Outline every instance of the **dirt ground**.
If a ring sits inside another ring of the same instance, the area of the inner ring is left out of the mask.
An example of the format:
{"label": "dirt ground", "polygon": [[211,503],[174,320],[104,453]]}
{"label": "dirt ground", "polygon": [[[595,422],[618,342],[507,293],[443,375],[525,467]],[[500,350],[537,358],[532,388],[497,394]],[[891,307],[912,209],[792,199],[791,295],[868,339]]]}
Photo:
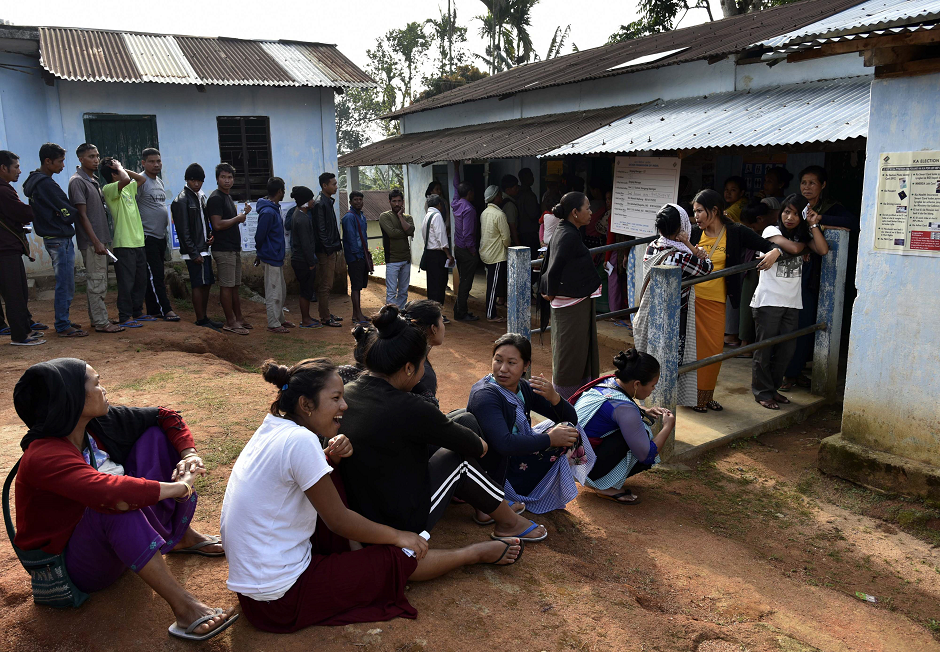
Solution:
{"label": "dirt ground", "polygon": [[[408,597],[419,612],[418,619],[332,628],[312,628],[289,636],[259,633],[244,618],[201,650],[385,650],[399,652],[426,650],[743,651],[940,650],[940,506],[883,495],[819,474],[814,465],[819,439],[839,430],[840,412],[833,408],[796,427],[734,444],[700,460],[693,469],[658,469],[630,480],[644,501],[636,506],[616,505],[585,491],[564,511],[537,517],[551,532],[547,542],[530,545],[519,565],[503,568],[469,567],[430,582],[409,584]],[[240,450],[261,421],[274,394],[256,371],[268,356],[287,363],[321,354],[348,363],[352,340],[347,328],[274,334],[264,332],[264,305],[243,300],[246,316],[256,327],[249,337],[224,335],[193,326],[191,306],[178,301],[182,324],[154,323],[116,335],[93,334],[84,340],[56,339],[35,349],[0,346],[0,444],[0,468],[4,476],[20,454],[18,442],[25,429],[12,409],[12,388],[24,369],[36,361],[68,355],[84,358],[98,370],[114,404],[173,406],[183,412],[211,471],[201,482],[196,527],[216,534],[226,478]],[[7,542],[0,544],[0,650],[188,650],[192,645],[168,637],[166,629],[173,619],[168,606],[131,572],[77,610],[58,611],[33,605],[27,577]],[[444,346],[432,352],[443,410],[464,406],[472,383],[488,371],[489,347],[500,331],[496,324],[450,325]],[[226,560],[171,555],[169,565],[187,588],[212,605],[227,606],[236,600],[225,588]],[[482,540],[489,531],[472,523],[469,505],[452,506],[432,536],[431,547],[449,547]],[[548,339],[535,349],[534,373],[551,374]],[[38,301],[31,306],[37,319],[52,322],[52,301]],[[383,295],[374,284],[363,299],[366,308],[377,309]],[[71,317],[85,322],[84,295],[77,291]],[[337,301],[332,312],[350,319],[349,301]],[[210,314],[220,312],[214,293]]]}

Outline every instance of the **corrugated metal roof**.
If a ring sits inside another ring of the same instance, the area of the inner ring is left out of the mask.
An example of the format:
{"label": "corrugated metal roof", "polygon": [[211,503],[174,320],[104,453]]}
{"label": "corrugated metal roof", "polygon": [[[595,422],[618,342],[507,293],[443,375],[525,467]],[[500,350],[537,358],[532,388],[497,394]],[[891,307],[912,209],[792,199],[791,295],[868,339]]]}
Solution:
{"label": "corrugated metal roof", "polygon": [[[754,44],[821,20],[858,4],[861,0],[806,0],[794,3],[615,44],[582,51],[553,59],[521,66],[449,91],[384,116],[391,118],[451,105],[494,97],[503,97],[526,91],[595,79],[704,59],[720,58],[749,49]],[[683,48],[681,52],[650,63],[620,68],[620,64],[641,57]]]}
{"label": "corrugated metal roof", "polygon": [[684,99],[656,102],[627,117],[548,152],[544,156],[612,152],[630,152],[795,144],[815,142],[831,142],[867,136],[868,128],[871,78],[862,77],[849,80],[808,83],[750,92],[717,93],[700,99]]}
{"label": "corrugated metal roof", "polygon": [[250,85],[352,87],[374,86],[375,82],[331,45],[311,43],[261,41],[116,32],[96,30],[39,27],[41,63],[46,70],[59,78],[80,81],[150,82],[213,85]]}
{"label": "corrugated metal roof", "polygon": [[807,42],[818,38],[873,31],[893,27],[906,26],[923,22],[940,19],[940,0],[869,0],[838,13],[778,36],[763,41],[759,44],[767,48],[779,49],[795,43]]}
{"label": "corrugated metal roof", "polygon": [[[389,210],[388,190],[362,190],[364,202],[362,211],[367,221],[378,221],[381,213]],[[345,215],[349,209],[348,199],[346,190],[339,191],[340,216]]]}
{"label": "corrugated metal roof", "polygon": [[556,114],[474,125],[436,131],[419,132],[386,139],[340,157],[338,164],[342,167],[388,164],[427,163],[478,158],[513,158],[539,155],[595,130],[635,111],[639,106],[622,106],[588,111]]}

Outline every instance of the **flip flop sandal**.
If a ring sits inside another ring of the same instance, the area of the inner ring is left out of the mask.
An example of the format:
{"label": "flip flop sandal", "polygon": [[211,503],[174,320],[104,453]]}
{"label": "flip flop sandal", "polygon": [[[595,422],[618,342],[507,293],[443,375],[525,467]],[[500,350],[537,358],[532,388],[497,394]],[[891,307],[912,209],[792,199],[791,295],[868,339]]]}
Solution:
{"label": "flip flop sandal", "polygon": [[[0,335],[11,335],[11,331],[10,327],[6,327],[2,329],[0,329]],[[37,329],[32,329],[35,330]]]}
{"label": "flip flop sandal", "polygon": [[150,315],[141,315],[137,317],[134,318],[138,321],[147,322],[154,322],[159,320],[157,318]]}
{"label": "flip flop sandal", "polygon": [[299,327],[305,329],[318,329],[323,327],[323,324],[318,321],[314,321],[313,323],[307,325],[301,323]]}
{"label": "flip flop sandal", "polygon": [[272,328],[268,327],[266,331],[273,333],[285,334],[291,332],[287,328],[280,326],[282,327]]}
{"label": "flip flop sandal", "polygon": [[324,322],[320,322],[325,326],[332,327],[338,327],[336,328],[343,327],[341,323],[332,319],[329,320]]}
{"label": "flip flop sandal", "polygon": [[778,393],[774,396],[774,400],[778,403],[783,404],[790,404],[791,402],[788,398]]}
{"label": "flip flop sandal", "polygon": [[168,316],[164,316],[163,318],[165,321],[172,322],[178,322],[182,319],[177,315],[172,317]]}
{"label": "flip flop sandal", "polygon": [[220,537],[209,535],[207,539],[187,548],[177,549],[172,550],[171,553],[182,554],[195,554],[208,557],[218,557],[225,556],[225,552],[207,552],[201,549],[209,546],[222,544]]}
{"label": "flip flop sandal", "polygon": [[253,330],[253,326],[251,324],[243,322],[241,326],[242,326],[242,328],[249,330]]}
{"label": "flip flop sandal", "polygon": [[[600,493],[595,493],[598,497],[623,505],[635,505],[641,503],[641,498],[637,495],[632,493],[632,491],[625,491],[620,493],[612,495],[608,495]],[[635,499],[626,501],[620,499],[631,495]]]}
{"label": "flip flop sandal", "polygon": [[248,330],[240,327],[232,328],[227,326],[223,326],[222,330],[226,332],[230,332],[234,334],[247,336],[249,334]]}
{"label": "flip flop sandal", "polygon": [[287,328],[293,328],[297,326],[293,323],[289,321],[281,322],[281,326]]}
{"label": "flip flop sandal", "polygon": [[[43,331],[48,330],[48,326],[39,322],[35,322],[31,324],[31,329],[34,330]],[[1,332],[0,332],[1,335],[3,333]]]}
{"label": "flip flop sandal", "polygon": [[219,626],[203,635],[197,635],[192,633],[196,628],[208,621],[224,613],[224,609],[216,608],[213,612],[198,619],[184,630],[175,621],[168,629],[168,633],[173,636],[182,639],[192,641],[204,641],[212,638],[223,631],[235,622],[238,618],[240,614],[234,614]]}
{"label": "flip flop sandal", "polygon": [[63,338],[76,338],[87,337],[88,333],[79,329],[75,329],[70,332],[65,332],[57,333],[57,336]]}
{"label": "flip flop sandal", "polygon": [[780,391],[790,391],[794,388],[795,384],[795,383],[790,381],[786,381],[779,387]]}
{"label": "flip flop sandal", "polygon": [[711,400],[706,405],[707,409],[715,411],[722,411],[723,407],[717,401]]}
{"label": "flip flop sandal", "polygon": [[524,536],[541,526],[530,519],[530,526],[520,534],[503,536],[498,536],[493,533],[491,535],[491,539],[496,540],[504,541],[507,539],[519,539],[526,542],[537,542],[542,541],[547,538],[548,534],[547,530],[541,537],[534,538]]}
{"label": "flip flop sandal", "polygon": [[506,566],[515,564],[521,559],[525,548],[525,540],[519,539],[520,550],[515,560],[507,564],[500,564],[499,562],[503,560],[512,545],[516,545],[515,543],[511,543],[506,540],[502,540],[506,547],[500,557],[494,562],[486,562],[487,565]]}
{"label": "flip flop sandal", "polygon": [[706,406],[693,406],[692,408],[694,412],[701,413],[707,413],[708,410]]}
{"label": "flip flop sandal", "polygon": [[336,316],[332,314],[330,316],[333,321],[342,322],[344,318]]}
{"label": "flip flop sandal", "polygon": [[121,323],[117,325],[127,328],[140,328],[144,325],[135,320],[131,319]]}
{"label": "flip flop sandal", "polygon": [[761,400],[756,401],[762,406],[770,410],[779,410],[780,408],[776,402],[773,401]]}
{"label": "flip flop sandal", "polygon": [[[495,519],[491,518],[487,521],[483,521],[476,518],[475,513],[472,520],[479,525],[484,526],[491,525],[495,523]],[[522,510],[518,511],[512,510],[518,515],[525,513],[526,509],[524,504]],[[513,507],[517,503],[509,503],[509,507]],[[452,499],[452,501],[456,500],[460,499]],[[465,501],[461,501],[462,504]]]}
{"label": "flip flop sandal", "polygon": [[99,333],[112,334],[122,332],[126,329],[122,326],[115,330],[108,330],[101,328],[94,328],[95,332]]}

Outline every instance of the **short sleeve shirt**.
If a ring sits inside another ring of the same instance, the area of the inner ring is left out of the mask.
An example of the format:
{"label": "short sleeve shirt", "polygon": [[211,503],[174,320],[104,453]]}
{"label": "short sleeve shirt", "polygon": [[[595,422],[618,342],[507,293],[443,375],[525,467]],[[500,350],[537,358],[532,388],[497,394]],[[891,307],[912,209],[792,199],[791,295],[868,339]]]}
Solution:
{"label": "short sleeve shirt", "polygon": [[[98,240],[106,245],[110,244],[112,238],[103,196],[99,183],[96,179],[78,168],[75,173],[70,179],[68,187],[69,202],[74,206],[85,205],[86,215]],[[77,244],[80,251],[88,248],[92,244],[83,227],[79,224],[76,229]]]}
{"label": "short sleeve shirt", "polygon": [[[237,215],[237,208],[230,195],[222,192],[217,189],[210,194],[206,206],[205,212],[211,223],[211,216],[218,215],[225,220],[233,218]],[[212,251],[242,251],[239,225],[235,225],[227,229],[213,230],[214,241],[211,247]]]}
{"label": "short sleeve shirt", "polygon": [[[761,271],[757,287],[750,304],[751,308],[772,307],[781,307],[802,309],[802,257],[797,256],[783,260],[779,260],[767,270]],[[781,230],[776,226],[767,226],[761,235],[765,239],[782,235]]]}
{"label": "short sleeve shirt", "polygon": [[162,178],[151,179],[148,175],[144,175],[145,181],[138,189],[137,196],[137,201],[145,235],[158,238],[165,238],[166,236],[169,219],[166,202],[166,191]]}
{"label": "short sleeve shirt", "polygon": [[104,186],[103,191],[104,197],[111,212],[114,222],[114,236],[112,244],[116,248],[139,248],[145,246],[144,233],[141,219],[136,200],[137,182],[132,179],[123,189],[119,189],[119,183],[115,182]]}

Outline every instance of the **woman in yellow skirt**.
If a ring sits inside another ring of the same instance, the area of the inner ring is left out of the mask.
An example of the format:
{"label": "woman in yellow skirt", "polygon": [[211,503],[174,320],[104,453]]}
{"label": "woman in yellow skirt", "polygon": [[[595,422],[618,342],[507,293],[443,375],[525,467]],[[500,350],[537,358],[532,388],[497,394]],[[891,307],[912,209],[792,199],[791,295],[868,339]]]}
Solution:
{"label": "woman in yellow skirt", "polygon": [[[718,192],[708,189],[700,192],[694,198],[693,207],[695,224],[690,241],[696,248],[695,255],[711,260],[715,272],[741,264],[746,249],[750,249],[766,253],[757,268],[762,270],[771,268],[781,253],[774,244],[762,238],[749,228],[726,218],[724,200]],[[698,360],[722,353],[724,347],[725,313],[728,301],[736,310],[740,302],[742,273],[699,283],[695,289],[696,340]],[[720,362],[697,370],[698,391],[697,404],[693,409],[703,413],[708,410],[721,411],[722,407],[713,397],[721,366]]]}

